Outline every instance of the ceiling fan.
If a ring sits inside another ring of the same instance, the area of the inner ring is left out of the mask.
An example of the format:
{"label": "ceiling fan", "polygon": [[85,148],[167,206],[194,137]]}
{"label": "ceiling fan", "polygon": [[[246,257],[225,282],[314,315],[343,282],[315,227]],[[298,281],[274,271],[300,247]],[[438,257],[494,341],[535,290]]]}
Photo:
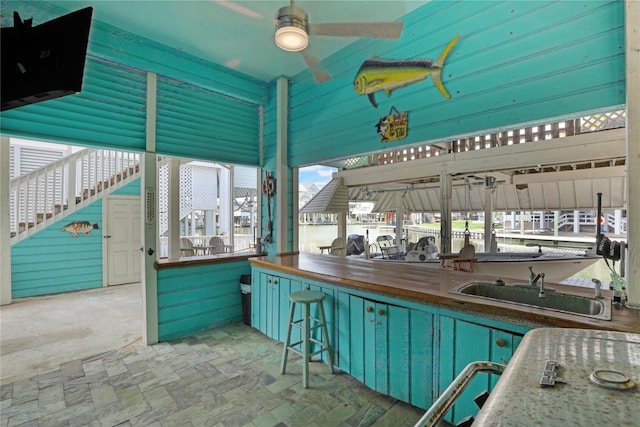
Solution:
{"label": "ceiling fan", "polygon": [[319,61],[303,51],[309,46],[309,36],[361,37],[367,38],[398,39],[401,34],[403,26],[402,22],[355,22],[310,24],[307,12],[302,8],[295,5],[293,0],[291,0],[291,4],[280,8],[277,12],[274,37],[276,45],[284,50],[294,52],[302,52],[304,60],[313,73],[315,79],[320,83],[329,80],[331,76],[317,68]]}

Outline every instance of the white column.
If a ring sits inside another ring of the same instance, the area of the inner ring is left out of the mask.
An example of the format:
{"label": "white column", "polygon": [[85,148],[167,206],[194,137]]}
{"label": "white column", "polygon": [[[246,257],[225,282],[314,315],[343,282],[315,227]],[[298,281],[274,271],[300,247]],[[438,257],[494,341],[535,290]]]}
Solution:
{"label": "white column", "polygon": [[[226,168],[219,168],[219,174],[220,178],[219,197],[220,202],[219,209],[219,214],[220,234],[226,235],[232,238],[233,218],[233,207],[231,203],[232,197],[233,178],[232,171]],[[228,243],[233,245],[233,240]]]}
{"label": "white column", "polygon": [[[293,224],[292,231],[292,248],[295,252],[299,251],[299,193],[298,189],[299,187],[299,168],[293,168],[292,173],[292,212],[293,210],[292,219]],[[345,241],[346,244],[346,238]]]}
{"label": "white column", "polygon": [[10,304],[12,300],[11,261],[10,228],[10,178],[9,174],[10,152],[9,148],[10,140],[7,136],[0,136],[0,305]]}
{"label": "white column", "polygon": [[152,73],[147,73],[146,136],[146,145],[142,165],[141,193],[142,213],[142,234],[143,250],[142,271],[141,278],[143,290],[143,344],[148,345],[158,343],[158,309],[157,286],[157,273],[155,267],[158,251],[158,229],[157,225],[158,199],[158,183],[156,145],[156,122],[157,76]]}
{"label": "white column", "polygon": [[493,219],[493,189],[489,187],[485,187],[485,204],[484,237],[484,252],[490,252],[491,246],[492,231]]}
{"label": "white column", "polygon": [[626,98],[627,174],[628,226],[627,232],[629,251],[628,249],[627,267],[628,271],[626,277],[628,285],[627,289],[629,306],[640,310],[640,19],[640,1],[626,0],[625,5]]}
{"label": "white column", "polygon": [[560,211],[555,210],[557,211],[553,211],[554,215],[554,217],[553,232],[554,236],[558,236],[559,232]]}
{"label": "white column", "polygon": [[580,211],[576,210],[574,210],[573,213],[573,232],[575,233],[579,233],[580,231]]}
{"label": "white column", "polygon": [[234,194],[235,168],[233,165],[229,171],[229,172],[228,201],[230,203],[228,213],[229,211],[229,230],[228,232],[229,240],[228,244],[233,246],[234,250],[239,249],[235,243],[235,232],[234,201]]}
{"label": "white column", "polygon": [[344,253],[346,257],[347,235],[347,222],[346,217],[347,219],[348,212],[338,212],[336,216],[337,216],[337,230],[338,236],[336,237],[340,237],[344,239],[345,245],[345,249]]}
{"label": "white column", "polygon": [[399,192],[398,191],[396,201],[396,225],[395,229],[396,243],[397,246],[402,248],[403,247],[402,243],[403,233],[404,212],[403,199],[403,193]]}
{"label": "white column", "polygon": [[614,234],[622,234],[622,229],[621,225],[622,221],[622,210],[618,209],[617,208],[614,212],[615,223]]}
{"label": "white column", "polygon": [[178,260],[181,254],[180,249],[180,236],[181,232],[180,225],[180,159],[176,158],[171,158],[169,162],[168,193],[168,256],[170,260]]}
{"label": "white column", "polygon": [[539,224],[539,229],[541,230],[545,228],[545,219],[546,211],[540,211]]}
{"label": "white column", "polygon": [[440,174],[440,192],[441,226],[441,244],[440,253],[450,253],[452,249],[451,228],[451,209],[452,187],[452,180],[451,175],[446,172],[446,164],[443,164]]}

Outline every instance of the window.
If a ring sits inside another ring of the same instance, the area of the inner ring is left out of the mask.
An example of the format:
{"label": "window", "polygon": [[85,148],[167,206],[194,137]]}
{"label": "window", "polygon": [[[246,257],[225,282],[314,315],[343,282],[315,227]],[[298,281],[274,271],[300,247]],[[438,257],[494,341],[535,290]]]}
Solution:
{"label": "window", "polygon": [[[240,252],[253,250],[256,238],[258,169],[253,167],[171,158],[162,158],[158,167],[159,183],[159,206],[158,225],[160,257],[168,257],[168,247],[169,230],[172,223],[178,224],[181,241],[181,256],[208,255],[223,252]],[[171,167],[179,167],[179,193],[170,204],[169,193]],[[170,220],[170,212],[177,213],[177,220]],[[217,243],[222,239],[224,247]]]}

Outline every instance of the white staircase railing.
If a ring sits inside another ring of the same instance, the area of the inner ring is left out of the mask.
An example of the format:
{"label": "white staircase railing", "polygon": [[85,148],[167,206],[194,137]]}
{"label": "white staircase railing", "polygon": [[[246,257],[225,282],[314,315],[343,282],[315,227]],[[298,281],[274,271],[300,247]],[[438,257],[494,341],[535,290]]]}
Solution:
{"label": "white staircase railing", "polygon": [[31,172],[13,179],[10,184],[10,219],[11,245],[41,230],[109,193],[125,185],[140,176],[140,155],[135,153],[111,150],[84,149]]}

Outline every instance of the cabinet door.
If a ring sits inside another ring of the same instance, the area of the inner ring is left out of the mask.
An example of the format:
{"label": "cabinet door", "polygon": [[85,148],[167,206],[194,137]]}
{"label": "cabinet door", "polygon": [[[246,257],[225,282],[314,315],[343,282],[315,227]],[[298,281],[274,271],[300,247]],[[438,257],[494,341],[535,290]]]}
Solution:
{"label": "cabinet door", "polygon": [[270,285],[268,281],[269,274],[261,273],[252,275],[252,294],[251,298],[252,302],[252,325],[265,335],[267,331],[267,295],[269,291]]}
{"label": "cabinet door", "polygon": [[364,327],[364,381],[367,386],[384,394],[388,394],[388,343],[387,339],[388,323],[388,307],[384,304],[379,303],[368,300],[365,300]]}
{"label": "cabinet door", "polygon": [[[300,281],[291,279],[279,278],[278,287],[279,309],[277,323],[276,323],[278,330],[278,340],[282,342],[286,341],[286,334],[289,320],[291,301],[290,303],[289,294],[302,290],[302,285]],[[301,330],[298,328],[292,328],[291,335],[291,343],[300,341],[301,337]],[[299,304],[295,307],[294,319],[300,319],[302,315],[302,310]]]}
{"label": "cabinet door", "polygon": [[[282,342],[286,337],[286,331],[289,313],[289,294],[302,289],[301,282],[265,273],[260,273],[252,288],[252,323],[254,327],[271,338]],[[298,334],[296,340],[299,339],[299,332],[295,329],[293,335]],[[301,315],[299,309],[297,315]]]}
{"label": "cabinet door", "polygon": [[[349,295],[348,299],[343,295],[339,295],[340,350],[339,357],[340,367],[371,388],[417,406],[427,409],[432,404],[433,376],[433,315],[406,308]],[[348,333],[343,331],[348,326]]]}
{"label": "cabinet door", "polygon": [[[505,364],[509,361],[521,336],[503,330],[495,329],[482,325],[441,316],[440,320],[440,367],[439,392],[442,393],[469,363],[477,361],[492,361]],[[455,406],[445,415],[445,420],[456,424],[463,418],[470,415],[475,415],[479,409],[473,400],[477,395],[486,390],[490,391],[499,377],[493,374],[481,373],[476,375],[456,401]]]}
{"label": "cabinet door", "polygon": [[[327,324],[328,338],[329,342],[332,347],[334,355],[334,364],[336,363],[335,348],[335,338],[336,334],[334,329],[335,325],[334,319],[335,291],[331,288],[325,287],[315,283],[306,283],[302,286],[310,290],[323,292],[325,294],[325,298],[323,301],[323,306],[325,314],[325,319]],[[320,340],[326,338],[322,336],[321,328],[317,328],[312,331],[311,337],[317,340]],[[318,304],[312,304],[310,312],[311,316],[317,319],[319,318],[319,309]],[[329,363],[328,355],[325,351],[319,354],[321,360],[325,363]],[[313,352],[320,350],[320,346],[312,341],[311,350]]]}
{"label": "cabinet door", "polygon": [[266,330],[265,334],[271,338],[276,340],[280,340],[280,327],[279,323],[280,319],[280,283],[285,280],[277,276],[267,275],[267,288],[265,298],[266,306],[265,304],[266,318]]}

